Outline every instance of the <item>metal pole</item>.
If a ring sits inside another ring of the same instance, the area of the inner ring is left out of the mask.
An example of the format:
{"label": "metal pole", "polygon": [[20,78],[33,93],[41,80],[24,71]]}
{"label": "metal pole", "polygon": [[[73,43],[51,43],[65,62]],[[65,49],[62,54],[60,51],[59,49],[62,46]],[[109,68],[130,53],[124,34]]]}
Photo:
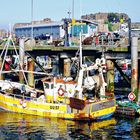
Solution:
{"label": "metal pole", "polygon": [[72,2],[72,19],[74,19],[74,0]]}
{"label": "metal pole", "polygon": [[128,25],[129,31],[128,35],[129,41],[128,51],[131,51],[131,19],[129,17],[128,21]]}
{"label": "metal pole", "polygon": [[33,36],[34,38],[33,33],[33,0],[31,0],[31,48],[33,45]]}
{"label": "metal pole", "polygon": [[70,20],[70,11],[68,11],[68,17]]}
{"label": "metal pole", "polygon": [[[72,38],[73,38],[74,32],[74,24],[73,26],[74,18],[74,0],[72,2],[72,20],[71,33]],[[72,40],[73,42],[73,39]]]}
{"label": "metal pole", "polygon": [[136,97],[136,101],[138,101],[138,38],[137,37],[133,37],[132,39],[131,54],[131,91],[135,94],[137,98]]}
{"label": "metal pole", "polygon": [[80,69],[82,66],[82,35],[80,31]]}

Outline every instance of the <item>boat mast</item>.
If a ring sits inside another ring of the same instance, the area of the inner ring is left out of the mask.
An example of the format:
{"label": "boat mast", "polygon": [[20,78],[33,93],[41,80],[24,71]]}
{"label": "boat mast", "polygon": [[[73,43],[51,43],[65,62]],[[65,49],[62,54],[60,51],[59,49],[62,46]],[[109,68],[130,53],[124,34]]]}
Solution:
{"label": "boat mast", "polygon": [[80,49],[79,47],[80,51],[79,53],[80,57],[80,69],[82,66],[82,34],[80,30]]}
{"label": "boat mast", "polygon": [[82,18],[81,20],[82,13],[82,7],[81,0],[80,1],[80,17],[81,21],[80,19],[81,24],[80,35],[80,69],[82,66]]}
{"label": "boat mast", "polygon": [[[82,99],[83,98],[82,92],[83,92],[82,83],[83,82],[83,68],[82,68],[83,62],[82,62],[82,25],[81,25],[81,30],[80,30],[79,36],[80,36],[80,43],[79,43],[79,59],[81,59],[79,60],[80,61],[80,67],[79,68],[81,69],[79,70],[79,76],[78,76],[78,85],[77,85],[77,90],[79,91],[79,99]],[[81,14],[81,10],[80,10],[80,14]],[[81,20],[81,23],[82,23],[82,20]],[[80,8],[81,9],[81,8]]]}

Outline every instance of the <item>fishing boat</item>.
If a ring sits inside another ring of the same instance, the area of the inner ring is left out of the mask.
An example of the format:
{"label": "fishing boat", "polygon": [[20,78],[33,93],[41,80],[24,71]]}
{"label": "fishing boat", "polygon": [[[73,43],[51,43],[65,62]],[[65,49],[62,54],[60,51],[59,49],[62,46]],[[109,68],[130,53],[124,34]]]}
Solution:
{"label": "fishing boat", "polygon": [[[74,80],[72,77],[52,76],[47,76],[42,78],[43,90],[36,89],[36,87],[31,87],[28,85],[20,83],[7,80],[0,80],[0,108],[11,112],[24,113],[26,114],[37,115],[45,117],[55,117],[64,119],[75,120],[98,120],[105,119],[113,115],[116,109],[116,101],[113,94],[107,96],[106,89],[107,85],[104,78],[103,69],[103,65],[101,59],[98,58],[93,65],[87,66],[86,64],[82,64],[82,56],[80,59],[80,66],[77,76]],[[82,52],[82,48],[80,44],[80,56],[81,56]],[[18,71],[24,72],[24,69]],[[2,68],[0,74],[3,73]],[[3,64],[4,66],[4,61]]]}

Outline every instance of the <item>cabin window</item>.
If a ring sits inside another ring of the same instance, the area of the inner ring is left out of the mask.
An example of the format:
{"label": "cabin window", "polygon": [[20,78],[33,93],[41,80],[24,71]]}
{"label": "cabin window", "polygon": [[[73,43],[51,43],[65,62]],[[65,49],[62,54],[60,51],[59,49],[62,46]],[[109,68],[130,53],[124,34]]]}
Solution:
{"label": "cabin window", "polygon": [[55,88],[54,87],[54,84],[51,84],[51,89]]}
{"label": "cabin window", "polygon": [[48,83],[44,83],[45,87],[45,88],[49,89],[49,84]]}
{"label": "cabin window", "polygon": [[38,89],[42,90],[43,88],[43,82],[40,80],[35,80],[35,88]]}

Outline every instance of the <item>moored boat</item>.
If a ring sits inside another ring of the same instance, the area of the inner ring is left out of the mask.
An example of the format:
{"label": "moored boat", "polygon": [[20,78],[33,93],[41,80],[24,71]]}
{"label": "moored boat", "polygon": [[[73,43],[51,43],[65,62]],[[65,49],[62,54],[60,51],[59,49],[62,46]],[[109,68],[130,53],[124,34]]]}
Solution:
{"label": "moored boat", "polygon": [[116,102],[113,94],[107,95],[106,90],[106,83],[104,79],[102,62],[97,59],[99,61],[95,61],[94,65],[88,66],[82,64],[78,72],[76,79],[70,77],[66,77],[58,76],[60,77],[50,76],[46,77],[42,79],[43,86],[43,90],[39,90],[35,88],[30,87],[27,85],[15,82],[8,81],[4,80],[0,80],[0,108],[9,111],[28,114],[37,115],[45,117],[55,117],[64,119],[79,120],[98,120],[107,118],[113,115],[116,109]]}
{"label": "moored boat", "polygon": [[[4,109],[4,110],[16,112],[43,116],[46,117],[55,117],[67,119],[81,120],[82,119],[90,120],[107,118],[113,114],[116,108],[115,98],[111,97],[105,98],[101,97],[97,99],[98,98],[89,97],[91,90],[86,87],[85,88],[83,84],[82,86],[82,82],[81,75],[77,85],[77,82],[72,80],[68,81],[66,81],[66,79],[57,78],[43,79],[44,91],[37,90],[19,83],[9,81],[5,81],[1,80],[0,83],[1,90],[0,93],[0,107]],[[104,92],[104,88],[103,83],[99,93],[96,93],[101,95],[105,94]],[[84,90],[88,90],[86,92],[86,94]],[[95,91],[93,91],[94,93],[95,94]],[[86,77],[85,80],[86,82]]]}

